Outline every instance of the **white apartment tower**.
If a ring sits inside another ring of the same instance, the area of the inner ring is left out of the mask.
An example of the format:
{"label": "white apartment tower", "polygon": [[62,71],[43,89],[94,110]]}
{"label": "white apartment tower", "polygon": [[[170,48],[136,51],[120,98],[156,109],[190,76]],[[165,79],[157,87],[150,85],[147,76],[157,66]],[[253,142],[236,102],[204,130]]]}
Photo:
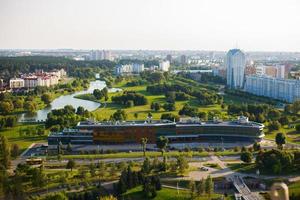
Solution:
{"label": "white apartment tower", "polygon": [[230,88],[243,88],[244,82],[244,75],[246,62],[245,55],[240,49],[230,49],[226,55],[225,64],[227,71],[227,86]]}

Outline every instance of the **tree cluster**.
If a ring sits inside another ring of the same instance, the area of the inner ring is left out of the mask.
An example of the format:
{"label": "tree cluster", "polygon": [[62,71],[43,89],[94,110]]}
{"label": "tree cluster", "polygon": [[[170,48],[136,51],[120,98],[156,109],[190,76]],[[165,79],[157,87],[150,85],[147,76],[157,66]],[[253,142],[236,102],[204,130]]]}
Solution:
{"label": "tree cluster", "polygon": [[114,96],[111,98],[113,102],[118,104],[127,105],[127,106],[132,103],[133,103],[133,106],[142,105],[146,105],[148,103],[147,99],[144,95],[136,93],[137,92],[131,91],[124,91],[122,95]]}
{"label": "tree cluster", "polygon": [[90,116],[90,113],[86,110],[81,107],[78,107],[77,112],[72,106],[68,105],[61,109],[55,109],[48,113],[47,118],[45,124],[46,128],[50,128],[52,127],[58,129],[62,129],[68,127],[73,127],[80,121],[84,120]]}
{"label": "tree cluster", "polygon": [[125,121],[127,119],[127,115],[125,111],[123,110],[118,109],[116,112],[111,115],[110,120],[117,121]]}
{"label": "tree cluster", "polygon": [[106,87],[101,90],[97,89],[96,88],[93,92],[93,96],[97,99],[100,100],[104,97],[107,101],[108,97],[108,90]]}
{"label": "tree cluster", "polygon": [[[213,91],[209,91],[202,88],[201,89],[196,87],[190,86],[189,85],[176,83],[177,84],[169,84],[163,83],[165,84],[158,84],[147,86],[147,92],[148,92],[155,95],[160,94],[164,94],[170,93],[169,96],[167,96],[167,100],[168,98],[172,103],[176,98],[176,93],[177,95],[177,99],[181,99],[179,100],[188,99],[190,95],[191,96],[196,97],[199,102],[202,105],[208,105],[216,103],[220,101],[221,99],[222,98]],[[173,92],[175,93],[171,93],[169,92]]]}
{"label": "tree cluster", "polygon": [[280,174],[284,172],[290,172],[293,168],[294,161],[294,157],[293,154],[285,151],[273,149],[272,150],[266,151],[265,152],[261,151],[257,154],[256,160],[256,164],[258,168],[262,171],[269,173],[276,174]]}

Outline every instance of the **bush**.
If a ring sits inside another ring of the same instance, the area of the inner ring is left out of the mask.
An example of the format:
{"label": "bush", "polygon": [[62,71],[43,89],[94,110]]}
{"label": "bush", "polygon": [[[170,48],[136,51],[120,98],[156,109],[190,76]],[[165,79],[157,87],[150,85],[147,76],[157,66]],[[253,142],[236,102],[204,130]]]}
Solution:
{"label": "bush", "polygon": [[245,151],[241,153],[241,157],[240,158],[243,162],[247,163],[251,163],[253,158],[253,156],[249,151]]}

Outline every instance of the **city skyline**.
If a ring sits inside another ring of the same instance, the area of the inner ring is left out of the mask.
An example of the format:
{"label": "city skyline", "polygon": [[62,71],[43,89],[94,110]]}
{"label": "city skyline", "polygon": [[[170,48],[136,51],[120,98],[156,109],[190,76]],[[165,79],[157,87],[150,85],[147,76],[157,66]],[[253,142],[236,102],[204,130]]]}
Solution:
{"label": "city skyline", "polygon": [[135,0],[123,1],[115,0],[109,1],[96,1],[92,0],[86,1],[79,0],[73,1],[55,1],[42,2],[34,0],[22,1],[13,1],[0,0],[0,24],[2,28],[0,35],[0,49],[106,49],[115,50],[119,49],[130,50],[191,50],[226,51],[233,48],[240,48],[246,51],[266,51],[299,52],[300,30],[295,24],[300,21],[300,17],[297,13],[300,3],[295,0],[257,1],[241,1],[232,0],[224,2],[215,0],[211,1],[197,1],[193,0],[183,1],[179,0],[175,1],[139,1]]}

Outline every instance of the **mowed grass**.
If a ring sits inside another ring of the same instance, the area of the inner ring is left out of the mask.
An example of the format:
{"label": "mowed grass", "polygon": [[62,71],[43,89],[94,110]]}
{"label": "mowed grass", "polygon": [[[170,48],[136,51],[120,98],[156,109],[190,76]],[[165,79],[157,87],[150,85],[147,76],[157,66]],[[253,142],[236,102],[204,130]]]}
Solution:
{"label": "mowed grass", "polygon": [[[101,107],[92,112],[97,120],[105,120],[103,119],[109,120],[110,116],[118,109],[123,109],[127,114],[127,120],[143,120],[147,118],[149,112],[151,112],[153,119],[160,119],[163,113],[171,113],[177,115],[180,109],[187,103],[192,106],[198,107],[198,110],[202,112],[216,111],[221,112],[221,114],[225,116],[227,115],[226,110],[222,110],[221,105],[211,105],[207,106],[199,105],[198,101],[193,97],[187,101],[177,101],[175,104],[176,111],[166,111],[162,108],[158,111],[154,111],[150,109],[151,102],[157,102],[163,105],[166,101],[165,95],[153,95],[147,92],[146,89],[147,86],[143,85],[144,86],[136,86],[130,87],[126,86],[126,82],[122,82],[122,84],[114,85],[114,87],[122,88],[123,91],[134,91],[141,94],[145,95],[148,101],[147,105],[128,107],[122,105],[116,104],[111,101],[112,96],[120,95],[122,92],[109,93],[109,100],[105,103],[103,103]],[[138,113],[138,118],[134,117],[135,113]],[[85,97],[86,99],[89,98],[91,97]]]}
{"label": "mowed grass", "polygon": [[292,194],[296,195],[300,195],[300,181],[293,183],[288,186],[289,190],[289,194],[292,195]]}
{"label": "mowed grass", "polygon": [[265,138],[270,139],[275,139],[277,133],[281,132],[286,134],[286,138],[287,142],[292,143],[300,144],[300,133],[296,133],[298,132],[294,129],[296,128],[291,128],[286,125],[279,128],[281,129],[278,130],[269,132],[267,128],[265,128]]}
{"label": "mowed grass", "polygon": [[17,144],[19,147],[21,151],[23,151],[29,147],[32,143],[46,142],[47,135],[39,136],[26,136],[24,135],[20,136],[19,132],[21,129],[25,129],[27,128],[32,129],[36,129],[38,126],[42,126],[39,124],[18,124],[18,125],[12,128],[8,128],[1,130],[0,131],[0,135],[2,135],[6,136],[10,144]]}
{"label": "mowed grass", "polygon": [[[150,199],[157,200],[187,200],[191,199],[190,194],[190,192],[186,190],[179,190],[167,188],[162,188],[161,190],[157,191],[157,196]],[[124,199],[139,200],[143,199],[147,199],[143,194],[142,190],[142,186],[139,186],[127,191],[125,194],[123,194]],[[194,199],[196,200],[205,200],[212,199],[221,198],[222,195],[218,194],[213,194],[210,199],[208,196],[203,196],[203,195],[200,197]],[[225,200],[229,200],[233,198],[229,197],[227,198],[225,198]]]}

